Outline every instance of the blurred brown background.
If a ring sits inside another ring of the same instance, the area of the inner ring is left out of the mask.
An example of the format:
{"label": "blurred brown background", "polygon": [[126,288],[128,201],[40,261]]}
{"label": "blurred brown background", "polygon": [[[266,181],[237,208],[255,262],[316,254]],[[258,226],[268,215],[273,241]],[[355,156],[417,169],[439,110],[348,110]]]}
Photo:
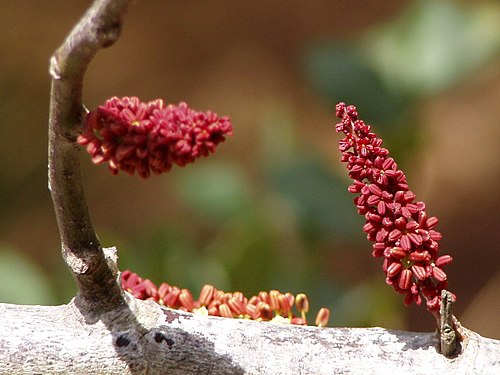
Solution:
{"label": "blurred brown background", "polygon": [[[82,152],[82,164],[87,197],[96,230],[105,246],[118,246],[121,265],[157,282],[166,281],[197,292],[206,281],[223,290],[241,290],[249,295],[274,288],[307,293],[315,310],[324,304],[332,309],[330,325],[366,326],[375,325],[398,329],[433,330],[433,320],[423,307],[407,308],[385,283],[379,260],[371,258],[371,247],[361,229],[364,220],[357,216],[346,188],[349,182],[339,159],[332,106],[340,99],[357,105],[361,116],[373,125],[405,172],[418,199],[426,201],[428,214],[439,217],[443,251],[456,259],[447,269],[451,288],[457,295],[456,313],[464,325],[486,336],[500,338],[500,259],[498,255],[500,159],[498,141],[500,134],[500,6],[497,1],[393,0],[359,1],[179,1],[151,0],[135,2],[127,15],[121,39],[115,46],[100,52],[92,62],[85,81],[84,102],[91,109],[113,96],[135,95],[146,101],[159,97],[173,103],[185,101],[198,110],[211,109],[234,120],[234,134],[214,156],[147,181],[122,175],[112,177],[104,166],[94,167]],[[47,184],[47,126],[49,91],[48,59],[91,2],[54,0],[49,2],[0,0],[0,116],[3,135],[0,139],[0,300],[19,303],[66,303],[76,290],[60,256],[58,234]]]}

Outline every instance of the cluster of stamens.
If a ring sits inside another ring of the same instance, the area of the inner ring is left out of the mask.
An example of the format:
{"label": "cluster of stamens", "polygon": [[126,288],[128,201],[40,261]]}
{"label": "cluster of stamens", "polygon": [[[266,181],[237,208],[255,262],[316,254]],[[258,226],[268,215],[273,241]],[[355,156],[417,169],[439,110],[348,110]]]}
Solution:
{"label": "cluster of stamens", "polygon": [[404,303],[408,305],[412,303],[421,304],[422,300],[421,295],[425,298],[428,310],[437,314],[441,301],[441,291],[447,287],[447,276],[442,268],[453,261],[450,255],[438,256],[440,233],[435,230],[438,223],[437,217],[427,217],[425,204],[415,200],[415,194],[409,190],[405,174],[401,171],[387,149],[382,146],[382,141],[375,133],[371,132],[371,127],[358,118],[358,113],[355,106],[339,103],[336,107],[336,116],[341,120],[336,126],[337,132],[342,132],[346,135],[339,143],[339,149],[342,154],[341,161],[346,163],[352,183],[347,190],[357,195],[354,201],[360,215],[364,215],[366,222],[363,228],[369,241],[374,242],[372,256],[384,258],[383,269],[386,274],[386,282],[397,292],[405,295]]}
{"label": "cluster of stamens", "polygon": [[159,174],[170,171],[174,163],[181,166],[194,162],[198,158],[214,152],[217,145],[225,140],[226,135],[232,135],[232,126],[228,117],[218,117],[215,113],[195,111],[182,102],[177,105],[167,105],[160,99],[144,103],[136,97],[127,97],[121,98],[113,97],[87,115],[84,133],[77,137],[77,141],[80,145],[85,146],[95,164],[108,163],[111,174],[116,174],[121,170],[131,175],[136,171],[143,178],[148,178],[152,173]]}
{"label": "cluster of stamens", "polygon": [[[181,289],[163,282],[158,288],[151,280],[139,277],[136,273],[127,270],[122,272],[121,279],[123,289],[137,298],[142,300],[151,299],[164,306],[198,314],[224,317],[229,318],[237,318],[286,323],[298,325],[307,325],[306,315],[309,310],[309,302],[306,294],[300,293],[295,296],[288,292],[284,294],[274,289],[268,292],[262,291],[249,299],[241,292],[228,293],[217,289],[212,285],[204,285],[197,300],[194,299],[192,293],[187,289]],[[329,318],[329,309],[321,308],[316,317],[316,326],[326,326]],[[295,306],[297,315],[294,310]]]}

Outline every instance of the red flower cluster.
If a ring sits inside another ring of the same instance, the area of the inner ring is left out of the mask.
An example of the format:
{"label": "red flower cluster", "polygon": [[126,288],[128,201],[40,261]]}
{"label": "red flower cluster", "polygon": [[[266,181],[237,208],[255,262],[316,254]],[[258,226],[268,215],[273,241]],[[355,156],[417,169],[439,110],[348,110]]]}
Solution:
{"label": "red flower cluster", "polygon": [[232,134],[232,126],[228,117],[219,117],[213,112],[197,112],[189,108],[186,103],[181,102],[176,106],[171,104],[166,106],[160,99],[146,103],[142,102],[136,97],[128,97],[120,98],[114,97],[87,115],[84,135],[80,135],[76,141],[81,145],[85,145],[95,164],[108,162],[111,173],[116,174],[121,170],[131,175],[136,171],[142,178],[148,178],[152,172],[158,174],[169,171],[174,163],[181,166],[191,163],[197,158],[214,152],[217,145],[225,140],[225,136]]}
{"label": "red flower cluster", "polygon": [[[207,284],[202,288],[198,300],[194,300],[191,292],[187,289],[183,289],[163,283],[158,287],[148,279],[143,279],[133,272],[126,270],[121,273],[122,288],[137,298],[142,300],[151,299],[162,305],[175,309],[201,314],[231,318],[243,318],[261,321],[274,321],[299,325],[307,325],[306,315],[309,309],[309,303],[307,297],[302,293],[295,296],[288,292],[283,294],[276,290],[261,293],[248,299],[241,292],[227,293]],[[325,326],[329,318],[329,309],[321,308],[315,320],[318,326]],[[295,315],[292,310],[294,305],[300,316]]]}
{"label": "red flower cluster", "polygon": [[336,116],[342,121],[336,125],[336,131],[345,133],[345,138],[339,141],[339,148],[342,154],[341,162],[346,162],[349,175],[354,181],[348,190],[352,193],[359,194],[354,200],[360,214],[365,216],[366,222],[363,229],[367,234],[368,240],[373,242],[373,257],[384,257],[383,269],[386,274],[386,281],[397,292],[405,295],[404,303],[408,305],[414,302],[420,305],[422,301],[421,296],[425,297],[428,310],[437,313],[441,302],[441,290],[447,287],[447,276],[442,267],[452,262],[450,255],[438,256],[440,233],[434,229],[438,223],[437,217],[427,217],[424,202],[415,202],[415,194],[409,190],[405,174],[400,170],[387,149],[382,147],[382,140],[374,133],[370,131],[371,127],[360,120],[355,106],[339,103],[336,107]]}

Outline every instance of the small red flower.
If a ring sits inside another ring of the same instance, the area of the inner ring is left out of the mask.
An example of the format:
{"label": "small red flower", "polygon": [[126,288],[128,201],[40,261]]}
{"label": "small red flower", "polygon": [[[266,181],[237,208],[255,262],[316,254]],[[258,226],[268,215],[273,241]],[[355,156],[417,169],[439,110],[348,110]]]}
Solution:
{"label": "small red flower", "polygon": [[450,255],[438,256],[439,242],[442,236],[434,229],[438,222],[437,218],[427,216],[424,202],[415,202],[415,194],[409,190],[404,172],[398,169],[396,162],[389,155],[389,151],[382,147],[382,141],[375,133],[371,132],[371,127],[359,119],[356,107],[339,103],[336,107],[336,116],[341,120],[336,126],[337,132],[342,132],[346,135],[339,143],[339,149],[342,155],[341,161],[347,163],[348,174],[353,180],[353,184],[349,186],[348,191],[358,195],[354,200],[359,213],[365,216],[366,222],[363,229],[370,241],[374,242],[372,256],[377,257],[384,257],[383,269],[386,274],[386,282],[398,292],[405,295],[404,304],[414,303],[421,304],[421,295],[426,299],[428,310],[435,312],[439,309],[442,289],[447,288],[447,276],[442,267],[452,262]]}
{"label": "small red flower", "polygon": [[215,113],[194,111],[182,102],[177,105],[164,105],[163,101],[159,99],[146,103],[142,102],[136,97],[127,97],[121,98],[113,97],[87,115],[84,133],[76,139],[79,144],[86,147],[95,164],[107,163],[112,174],[116,174],[121,170],[131,175],[136,171],[142,178],[148,178],[152,172],[158,174],[169,171],[174,164],[181,166],[191,163],[197,158],[213,153],[217,145],[225,140],[225,136],[232,135],[232,126],[228,117],[218,117]]}

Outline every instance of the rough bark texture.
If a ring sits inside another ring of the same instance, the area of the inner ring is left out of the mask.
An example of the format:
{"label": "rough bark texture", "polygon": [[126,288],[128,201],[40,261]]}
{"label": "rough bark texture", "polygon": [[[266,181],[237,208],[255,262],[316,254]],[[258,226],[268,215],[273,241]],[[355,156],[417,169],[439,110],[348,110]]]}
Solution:
{"label": "rough bark texture", "polygon": [[437,351],[438,340],[436,334],[393,331],[380,328],[323,328],[282,325],[243,320],[198,316],[165,308],[151,301],[139,301],[130,297],[126,307],[99,315],[92,315],[75,300],[63,306],[25,306],[0,304],[0,333],[0,368],[2,374],[95,374],[99,373],[112,374],[367,374],[397,372],[401,374],[500,374],[500,341],[486,338],[467,330],[463,353],[449,360]]}

